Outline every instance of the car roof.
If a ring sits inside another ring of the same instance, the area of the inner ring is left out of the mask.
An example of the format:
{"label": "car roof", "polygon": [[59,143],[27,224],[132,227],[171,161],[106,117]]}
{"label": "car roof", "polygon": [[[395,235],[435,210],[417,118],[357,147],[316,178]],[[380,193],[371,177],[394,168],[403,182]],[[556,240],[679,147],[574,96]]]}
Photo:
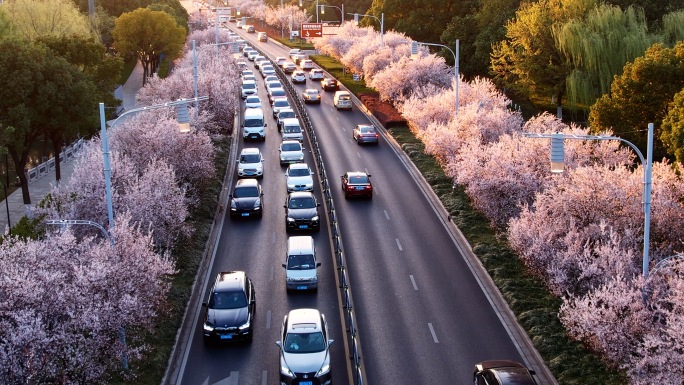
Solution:
{"label": "car roof", "polygon": [[359,171],[348,171],[346,174],[351,177],[366,176],[367,176],[367,173]]}
{"label": "car roof", "polygon": [[287,112],[295,112],[292,107],[287,107],[279,109],[278,113]]}
{"label": "car roof", "polygon": [[259,186],[259,184],[257,180],[253,178],[245,178],[243,179],[238,179],[238,180],[235,187],[246,187],[255,186],[253,187]]}
{"label": "car roof", "polygon": [[215,283],[214,287],[214,291],[225,292],[239,291],[243,291],[244,286],[247,278],[245,272],[241,271],[229,271],[227,272],[222,272],[218,273]]}
{"label": "car roof", "polygon": [[248,80],[243,80],[243,85],[248,84],[256,84],[256,81],[254,80],[246,79]]}
{"label": "car roof", "polygon": [[297,140],[285,140],[281,142],[281,146],[283,144],[299,144],[301,143]]}
{"label": "car roof", "polygon": [[299,168],[303,169],[307,169],[310,167],[305,163],[293,163],[289,165],[289,168],[294,169]]}
{"label": "car roof", "polygon": [[315,198],[314,194],[312,192],[306,191],[296,191],[288,194],[288,197],[291,198],[297,198],[310,197]]}
{"label": "car roof", "polygon": [[289,125],[295,123],[298,125],[299,125],[299,122],[298,118],[286,118],[282,120],[282,124],[287,125]]}
{"label": "car roof", "polygon": [[286,327],[288,332],[311,332],[322,331],[321,313],[316,309],[293,309],[288,314],[288,319]]}
{"label": "car roof", "polygon": [[258,154],[260,153],[260,150],[257,148],[243,148],[241,152],[241,155]]}

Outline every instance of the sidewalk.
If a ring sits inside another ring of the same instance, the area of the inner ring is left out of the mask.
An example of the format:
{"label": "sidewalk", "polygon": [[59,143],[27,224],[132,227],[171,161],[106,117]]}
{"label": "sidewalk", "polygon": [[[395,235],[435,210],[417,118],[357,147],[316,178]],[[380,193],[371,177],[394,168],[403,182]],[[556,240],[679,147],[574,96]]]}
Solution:
{"label": "sidewalk", "polygon": [[[9,206],[9,222],[10,226],[15,226],[18,221],[27,214],[27,208],[23,202],[22,193],[21,189],[18,189],[10,194],[7,200],[0,202],[0,231],[4,232],[8,224],[8,213],[7,206]],[[130,109],[135,107],[137,91],[142,87],[143,68],[139,61],[126,83],[115,91],[115,96],[123,101],[122,105],[125,110]],[[31,200],[31,206],[38,204],[52,189],[56,184],[55,175],[55,171],[53,170],[34,182],[29,184],[29,192]],[[67,183],[73,171],[74,161],[63,161],[61,164],[61,184]],[[103,195],[102,199],[106,199]]]}

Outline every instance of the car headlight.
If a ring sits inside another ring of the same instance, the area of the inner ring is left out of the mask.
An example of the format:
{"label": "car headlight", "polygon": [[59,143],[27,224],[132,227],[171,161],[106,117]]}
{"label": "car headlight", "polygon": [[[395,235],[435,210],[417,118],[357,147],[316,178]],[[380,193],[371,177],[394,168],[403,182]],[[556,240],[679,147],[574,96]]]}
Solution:
{"label": "car headlight", "polygon": [[287,222],[294,222],[295,220],[294,218],[288,217],[286,218]]}
{"label": "car headlight", "polygon": [[260,200],[256,200],[254,204],[254,208],[257,209],[261,207],[261,202]]}
{"label": "car headlight", "polygon": [[211,324],[207,322],[205,322],[203,326],[204,331],[209,332],[213,332],[214,328],[215,327]]}
{"label": "car headlight", "polygon": [[327,374],[330,370],[330,366],[329,362],[326,362],[319,370],[316,374],[316,378],[317,377]]}
{"label": "car headlight", "polygon": [[238,329],[241,331],[245,331],[243,330],[249,329],[250,325],[250,322],[249,321],[244,324],[239,326]]}
{"label": "car headlight", "polygon": [[315,216],[310,220],[314,221],[318,221],[319,220],[319,216]]}
{"label": "car headlight", "polygon": [[236,210],[237,209],[237,205],[235,201],[236,200],[231,200],[231,208],[232,210]]}
{"label": "car headlight", "polygon": [[288,282],[292,282],[296,280],[295,279],[291,277],[286,277],[286,281]]}
{"label": "car headlight", "polygon": [[288,377],[293,378],[297,377],[294,374],[287,366],[284,362],[281,362],[280,369],[281,374]]}

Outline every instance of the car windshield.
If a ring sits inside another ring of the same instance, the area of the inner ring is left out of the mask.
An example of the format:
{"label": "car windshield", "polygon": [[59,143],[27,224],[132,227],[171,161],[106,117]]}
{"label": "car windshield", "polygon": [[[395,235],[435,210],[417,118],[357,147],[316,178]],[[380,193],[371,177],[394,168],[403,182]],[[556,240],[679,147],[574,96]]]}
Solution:
{"label": "car windshield", "polygon": [[273,106],[276,107],[284,107],[289,106],[289,102],[286,100],[275,100]]}
{"label": "car windshield", "polygon": [[285,126],[284,128],[284,132],[287,133],[301,133],[301,128],[298,126]]}
{"label": "car windshield", "polygon": [[282,88],[282,84],[278,81],[272,81],[267,84],[268,88]]}
{"label": "car windshield", "polygon": [[299,197],[295,198],[291,198],[289,203],[288,208],[293,209],[306,209],[315,208],[316,206],[315,200],[311,197]]}
{"label": "car windshield", "polygon": [[350,176],[349,179],[349,183],[352,184],[364,184],[368,183],[368,179],[367,176],[363,175],[361,176]]}
{"label": "car windshield", "polygon": [[288,257],[287,270],[309,270],[315,268],[315,261],[313,255],[292,255]]}
{"label": "car windshield", "polygon": [[237,198],[258,197],[259,195],[258,188],[255,186],[245,186],[241,187],[236,187],[233,195],[236,199]]}
{"label": "car windshield", "polygon": [[286,94],[284,90],[282,89],[274,89],[271,94],[273,96],[271,97],[281,96],[285,96]]}
{"label": "car windshield", "polygon": [[248,83],[247,84],[243,84],[242,87],[244,89],[254,89],[256,88],[256,84]]}
{"label": "car windshield", "polygon": [[309,176],[310,174],[309,169],[307,168],[291,168],[289,172],[289,176],[297,177],[304,176]]}
{"label": "car windshield", "polygon": [[262,127],[263,125],[263,120],[259,118],[254,118],[252,119],[246,119],[245,122],[244,126],[247,127]]}
{"label": "car windshield", "polygon": [[265,71],[273,71],[274,69],[273,67],[269,65],[270,66],[264,66],[263,69]]}
{"label": "car windshield", "polygon": [[248,154],[246,155],[242,155],[240,159],[240,162],[243,163],[256,163],[260,162],[260,156],[257,154]]}
{"label": "car windshield", "polygon": [[316,90],[307,90],[306,93],[311,96],[314,96],[318,94],[318,91]]}
{"label": "car windshield", "polygon": [[288,151],[286,152],[293,151],[301,151],[301,146],[298,144],[300,143],[283,143],[281,148],[283,152],[284,151]]}
{"label": "car windshield", "polygon": [[294,118],[296,117],[294,111],[284,111],[280,113],[279,118],[282,119],[290,118]]}
{"label": "car windshield", "polygon": [[260,103],[260,101],[259,97],[251,96],[250,96],[246,98],[246,102],[249,103]]}
{"label": "car windshield", "polygon": [[283,348],[286,353],[312,353],[324,351],[326,347],[322,332],[317,332],[313,333],[287,333]]}
{"label": "car windshield", "polygon": [[233,309],[242,308],[247,306],[247,300],[244,292],[241,291],[237,292],[214,292],[210,300],[209,307],[213,309]]}

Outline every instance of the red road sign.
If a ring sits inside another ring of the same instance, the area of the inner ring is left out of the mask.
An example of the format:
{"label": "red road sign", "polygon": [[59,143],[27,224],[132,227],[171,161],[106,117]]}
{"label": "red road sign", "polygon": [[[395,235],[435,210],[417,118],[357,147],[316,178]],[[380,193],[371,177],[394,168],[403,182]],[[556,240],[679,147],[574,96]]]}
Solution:
{"label": "red road sign", "polygon": [[322,37],[322,23],[301,23],[301,31],[300,36],[305,38],[316,37]]}

